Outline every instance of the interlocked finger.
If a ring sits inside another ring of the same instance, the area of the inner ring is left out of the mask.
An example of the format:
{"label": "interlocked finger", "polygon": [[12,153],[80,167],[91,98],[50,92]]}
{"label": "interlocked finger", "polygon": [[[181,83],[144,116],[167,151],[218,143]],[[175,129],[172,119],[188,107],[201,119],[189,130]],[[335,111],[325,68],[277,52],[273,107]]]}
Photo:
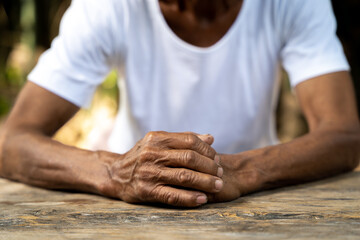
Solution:
{"label": "interlocked finger", "polygon": [[183,207],[196,207],[200,205],[204,204],[207,202],[207,198],[205,194],[201,192],[181,189],[174,188],[169,186],[158,186],[154,191],[154,195],[150,201],[154,202],[158,202],[174,206]]}
{"label": "interlocked finger", "polygon": [[198,172],[189,169],[179,168],[169,169],[171,168],[166,168],[161,171],[161,175],[158,179],[165,185],[169,185],[183,187],[209,193],[216,193],[220,191],[223,186],[223,182],[221,178],[215,177],[211,175]]}
{"label": "interlocked finger", "polygon": [[192,150],[169,150],[166,155],[167,160],[165,165],[169,167],[186,168],[196,171],[220,177],[222,177],[223,170],[215,161],[196,152]]}
{"label": "interlocked finger", "polygon": [[190,133],[168,133],[163,137],[167,138],[164,140],[166,143],[167,147],[174,149],[187,149],[192,150],[198,153],[211,159],[214,159],[216,152],[210,145],[200,139],[196,134]]}

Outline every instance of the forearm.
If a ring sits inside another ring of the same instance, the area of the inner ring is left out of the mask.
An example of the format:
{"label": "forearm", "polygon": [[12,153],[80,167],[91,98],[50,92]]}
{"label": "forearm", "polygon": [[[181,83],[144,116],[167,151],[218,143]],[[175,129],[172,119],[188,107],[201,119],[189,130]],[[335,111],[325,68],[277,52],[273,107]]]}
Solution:
{"label": "forearm", "polygon": [[54,189],[67,189],[98,193],[102,185],[108,179],[107,164],[101,160],[97,152],[88,151],[64,145],[40,133],[22,130],[5,131],[2,135],[0,142],[0,176],[14,180],[37,186]]}
{"label": "forearm", "polygon": [[292,141],[291,142],[245,152],[233,155],[224,155],[222,158],[222,164],[230,165],[236,174],[235,178],[238,182],[241,189],[242,194],[277,187],[305,182],[319,179],[327,177],[354,169],[359,164],[360,152],[360,136],[359,131],[348,132],[328,131],[315,131]]}
{"label": "forearm", "polygon": [[22,91],[0,135],[0,177],[3,177],[46,188],[67,189],[96,193],[130,202],[159,202],[177,206],[184,206],[191,207],[198,206],[207,202],[204,192],[211,193],[219,192],[223,185],[221,178],[223,170],[214,161],[216,151],[210,146],[213,141],[213,136],[190,133],[149,132],[145,137],[137,142],[133,148],[123,155],[104,151],[92,152],[64,145],[51,139],[52,135],[72,117],[80,109],[76,105],[28,81]]}

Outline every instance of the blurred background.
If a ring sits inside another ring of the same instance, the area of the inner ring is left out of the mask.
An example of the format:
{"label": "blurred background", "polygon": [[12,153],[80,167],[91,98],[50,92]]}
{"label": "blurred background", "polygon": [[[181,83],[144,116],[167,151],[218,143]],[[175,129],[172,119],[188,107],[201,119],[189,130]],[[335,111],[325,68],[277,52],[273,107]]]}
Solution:
{"label": "blurred background", "polygon": [[[70,4],[72,0],[0,0],[0,130],[16,98],[17,94],[25,82],[27,75],[35,65],[42,52],[49,48],[52,40],[58,34],[59,24],[62,16]],[[56,134],[55,138],[64,143],[84,148],[92,147],[91,139],[97,138],[102,131],[102,127],[111,125],[118,108],[118,97],[117,78],[121,77],[115,72],[111,72],[97,91],[90,109],[83,109],[67,124]],[[343,44],[344,50],[352,69],[352,75],[357,94],[358,110],[360,103],[360,19],[359,15],[360,9],[360,0],[332,0],[333,6],[338,23],[338,35]],[[307,132],[307,126],[295,98],[292,94],[286,74],[284,72],[281,85],[281,90],[277,112],[277,127],[279,139],[284,143]]]}

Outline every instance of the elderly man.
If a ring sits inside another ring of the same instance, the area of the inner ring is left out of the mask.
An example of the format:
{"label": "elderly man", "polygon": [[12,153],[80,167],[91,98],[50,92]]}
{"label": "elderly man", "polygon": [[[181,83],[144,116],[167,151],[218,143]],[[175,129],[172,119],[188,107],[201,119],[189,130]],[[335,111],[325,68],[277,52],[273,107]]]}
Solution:
{"label": "elderly man", "polygon": [[[251,192],[323,178],[353,169],[359,164],[360,142],[359,124],[348,66],[335,33],[336,25],[329,0],[296,0],[290,1],[270,0],[75,0],[63,19],[59,36],[54,41],[50,50],[44,53],[21,93],[8,119],[0,140],[0,176],[45,188],[70,189],[100,194],[130,202],[159,202],[177,206],[192,207],[215,201],[229,201]],[[77,112],[79,108],[88,104],[96,88],[112,67],[117,69],[126,76],[121,89],[121,106],[106,151],[83,150],[64,145],[51,139],[52,135]],[[278,144],[275,133],[274,111],[277,97],[280,65],[287,71],[310,128],[309,133],[286,144]]]}

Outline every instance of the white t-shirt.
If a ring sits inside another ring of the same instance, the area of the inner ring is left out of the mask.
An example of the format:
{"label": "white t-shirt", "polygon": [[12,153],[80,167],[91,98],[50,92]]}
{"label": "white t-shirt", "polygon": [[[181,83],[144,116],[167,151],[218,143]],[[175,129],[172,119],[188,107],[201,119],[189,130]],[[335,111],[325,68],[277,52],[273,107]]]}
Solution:
{"label": "white t-shirt", "polygon": [[329,0],[245,0],[237,18],[227,33],[213,46],[204,48],[193,46],[177,37],[168,26],[160,10],[158,0],[74,0],[62,21],[59,35],[54,41],[50,49],[44,53],[39,62],[28,78],[35,83],[79,106],[86,106],[91,100],[96,87],[100,84],[110,69],[116,68],[126,77],[122,83],[120,109],[109,142],[109,150],[120,153],[128,150],[149,131],[160,130],[174,132],[191,131],[199,133],[211,133],[215,138],[214,149],[222,153],[233,153],[277,143],[275,128],[274,110],[277,100],[279,72],[281,64],[289,74],[292,86],[310,78],[327,73],[349,69],[340,44],[335,34],[336,24]]}

